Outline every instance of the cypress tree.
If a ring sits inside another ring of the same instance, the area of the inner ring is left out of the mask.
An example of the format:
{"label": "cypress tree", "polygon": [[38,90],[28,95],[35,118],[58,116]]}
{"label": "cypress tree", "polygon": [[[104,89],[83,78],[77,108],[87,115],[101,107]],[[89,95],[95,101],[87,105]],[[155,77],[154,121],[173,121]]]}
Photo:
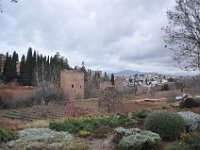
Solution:
{"label": "cypress tree", "polygon": [[17,75],[17,71],[16,66],[18,59],[18,54],[14,51],[13,55],[12,56],[8,54],[10,53],[6,53],[6,58],[4,67],[3,72],[3,76],[5,81],[7,82],[11,82],[18,77]]}
{"label": "cypress tree", "polygon": [[12,74],[13,78],[14,79],[18,78],[17,71],[17,62],[19,61],[18,57],[18,53],[17,55],[16,51],[13,52],[12,61],[12,70],[11,71],[13,72],[11,72],[13,75]]}
{"label": "cypress tree", "polygon": [[33,65],[32,49],[33,48],[29,48],[27,54],[27,58],[25,64],[24,74],[23,81],[24,85],[29,86],[33,85],[32,84],[32,79]]}
{"label": "cypress tree", "polygon": [[114,74],[112,72],[111,77],[111,82],[113,86],[115,83],[114,78]]}
{"label": "cypress tree", "polygon": [[10,67],[9,65],[10,63],[9,60],[10,62],[9,57],[9,53],[7,51],[6,55],[6,58],[4,64],[3,71],[2,75],[3,73],[3,77],[5,81],[7,81],[8,69],[9,71]]}
{"label": "cypress tree", "polygon": [[19,81],[20,85],[24,85],[25,84],[24,81],[24,76],[25,62],[25,55],[23,55],[21,59],[20,68],[20,72]]}

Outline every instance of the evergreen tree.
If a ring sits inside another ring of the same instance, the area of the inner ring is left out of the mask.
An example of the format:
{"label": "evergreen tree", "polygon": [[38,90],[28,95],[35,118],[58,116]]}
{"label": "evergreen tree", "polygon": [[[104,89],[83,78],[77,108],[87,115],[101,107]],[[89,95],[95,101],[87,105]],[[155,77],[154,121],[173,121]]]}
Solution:
{"label": "evergreen tree", "polygon": [[3,77],[6,82],[7,78],[6,80],[7,77],[8,71],[10,69],[9,66],[9,54],[7,51],[6,56],[6,58],[4,64],[3,71],[2,75],[3,73]]}
{"label": "evergreen tree", "polygon": [[3,72],[3,76],[5,81],[8,82],[12,82],[15,78],[16,80],[18,76],[17,75],[17,70],[16,66],[18,59],[18,54],[14,51],[13,55],[12,56],[8,54],[10,53],[6,53],[6,58],[4,67]]}
{"label": "evergreen tree", "polygon": [[113,86],[115,84],[114,75],[112,72],[111,77],[111,82]]}
{"label": "evergreen tree", "polygon": [[[53,57],[49,58],[49,56],[43,56],[35,51],[34,51],[32,55],[32,50],[33,49],[29,48],[27,54],[27,56],[23,55],[21,59],[20,71],[20,75],[19,80],[20,85],[28,86],[32,86],[38,85],[39,82],[43,81],[47,81],[52,83],[56,85],[59,85],[60,77],[60,70],[63,69],[70,69],[70,67],[66,58],[62,57],[61,58],[59,53],[58,53]],[[16,75],[16,64],[18,60],[18,56],[15,51],[11,59],[11,57],[7,52],[7,56],[6,54],[7,61],[5,62],[4,75],[5,77],[9,77],[9,80],[11,77],[6,74],[10,74],[9,71],[13,71],[12,75]],[[13,67],[13,69],[9,69]]]}
{"label": "evergreen tree", "polygon": [[12,68],[13,78],[16,78],[14,79],[18,78],[17,69],[17,64],[19,60],[18,57],[18,53],[17,55],[16,51],[13,52],[12,61]]}
{"label": "evergreen tree", "polygon": [[84,61],[82,61],[81,71],[82,69],[85,73],[86,70]]}
{"label": "evergreen tree", "polygon": [[23,80],[23,84],[27,86],[31,86],[32,84],[32,79],[33,65],[33,59],[32,52],[32,48],[29,48],[28,51],[26,60],[25,65],[24,73]]}
{"label": "evergreen tree", "polygon": [[21,59],[20,68],[20,72],[19,81],[20,85],[24,85],[24,76],[25,62],[25,55],[23,55]]}
{"label": "evergreen tree", "polygon": [[109,81],[109,77],[105,71],[104,76],[104,81]]}

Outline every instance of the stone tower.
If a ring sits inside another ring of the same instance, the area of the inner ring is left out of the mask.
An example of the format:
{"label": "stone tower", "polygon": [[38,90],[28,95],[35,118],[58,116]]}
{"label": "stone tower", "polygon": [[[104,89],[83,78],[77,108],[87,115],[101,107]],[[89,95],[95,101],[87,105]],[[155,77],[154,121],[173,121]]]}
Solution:
{"label": "stone tower", "polygon": [[83,99],[84,97],[84,72],[79,70],[61,70],[60,75],[60,88],[64,90],[65,93],[69,95],[70,100],[79,99]]}

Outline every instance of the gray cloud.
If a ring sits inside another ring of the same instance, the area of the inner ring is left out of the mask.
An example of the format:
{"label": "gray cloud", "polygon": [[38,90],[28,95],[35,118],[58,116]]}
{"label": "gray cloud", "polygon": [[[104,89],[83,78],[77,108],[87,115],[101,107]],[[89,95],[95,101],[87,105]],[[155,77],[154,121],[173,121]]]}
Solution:
{"label": "gray cloud", "polygon": [[176,72],[177,70],[171,60],[169,50],[165,49],[162,37],[164,33],[160,29],[167,24],[166,11],[174,7],[174,0],[164,0],[166,1],[154,0],[150,1],[146,0],[64,0],[40,0],[28,1],[22,0],[18,3],[12,6],[9,2],[3,1],[4,11],[0,16],[0,27],[1,31],[0,38],[0,50],[4,52],[17,50],[21,54],[26,53],[27,49],[30,47],[46,55],[53,55],[59,50],[60,54],[68,58],[71,66],[80,65],[84,59],[87,68],[111,71],[116,71],[124,69],[129,69],[142,71],[163,72],[163,68],[166,73],[171,71],[167,68],[172,67],[171,72]]}

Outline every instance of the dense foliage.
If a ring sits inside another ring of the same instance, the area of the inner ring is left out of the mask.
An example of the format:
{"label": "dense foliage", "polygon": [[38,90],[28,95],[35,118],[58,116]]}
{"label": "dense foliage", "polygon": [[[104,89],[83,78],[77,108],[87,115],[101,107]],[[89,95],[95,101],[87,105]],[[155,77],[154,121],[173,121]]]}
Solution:
{"label": "dense foliage", "polygon": [[189,97],[187,98],[182,101],[180,101],[179,107],[182,108],[186,108],[184,107],[189,108],[196,107],[200,106],[200,98],[195,98]]}
{"label": "dense foliage", "polygon": [[144,126],[146,130],[148,130],[159,134],[162,138],[167,139],[173,140],[179,138],[180,134],[186,129],[186,126],[184,121],[182,117],[176,113],[172,112],[162,111],[155,111],[157,112],[153,112],[150,114],[148,116],[145,120]]}
{"label": "dense foliage", "polygon": [[138,111],[132,113],[132,118],[135,119],[140,118],[141,119],[145,119],[151,111],[147,109],[142,109]]}
{"label": "dense foliage", "polygon": [[114,129],[115,133],[113,141],[114,142],[119,146],[116,147],[120,150],[147,150],[156,149],[160,143],[161,139],[159,135],[150,131],[144,131],[140,129],[136,128],[134,128],[126,129],[122,127],[117,127],[119,128]]}
{"label": "dense foliage", "polygon": [[37,85],[42,81],[47,81],[57,85],[59,84],[60,70],[63,69],[70,69],[70,67],[66,58],[60,56],[60,54],[58,53],[52,57],[46,56],[44,56],[40,54],[35,51],[33,53],[32,48],[29,48],[26,57],[24,54],[22,57],[20,63],[20,70],[21,71],[17,72],[17,67],[19,67],[18,63],[19,63],[18,59],[18,55],[15,51],[12,55],[6,54],[6,58],[4,67],[3,72],[3,77],[5,82],[11,82],[15,79],[19,79],[19,84],[24,86],[28,86]]}
{"label": "dense foliage", "polygon": [[9,82],[13,81],[13,80],[18,78],[17,70],[18,56],[18,55],[14,50],[13,55],[9,55],[9,53],[6,53],[6,59],[4,63],[3,73],[2,73],[4,81]]}
{"label": "dense foliage", "polygon": [[191,149],[198,150],[200,149],[200,132],[192,132],[191,134],[190,132],[188,139],[185,141],[187,145],[188,144],[191,148]]}
{"label": "dense foliage", "polygon": [[5,142],[16,139],[16,135],[15,132],[10,129],[6,128],[0,128],[0,143]]}
{"label": "dense foliage", "polygon": [[121,125],[126,122],[120,121],[122,120],[118,117],[120,116],[98,116],[100,117],[96,116],[98,117],[91,117],[75,118],[66,120],[63,122],[51,122],[49,126],[52,129],[58,131],[66,131],[70,133],[77,133],[82,130],[89,132],[93,132],[97,129],[103,126],[117,127],[117,126]]}

